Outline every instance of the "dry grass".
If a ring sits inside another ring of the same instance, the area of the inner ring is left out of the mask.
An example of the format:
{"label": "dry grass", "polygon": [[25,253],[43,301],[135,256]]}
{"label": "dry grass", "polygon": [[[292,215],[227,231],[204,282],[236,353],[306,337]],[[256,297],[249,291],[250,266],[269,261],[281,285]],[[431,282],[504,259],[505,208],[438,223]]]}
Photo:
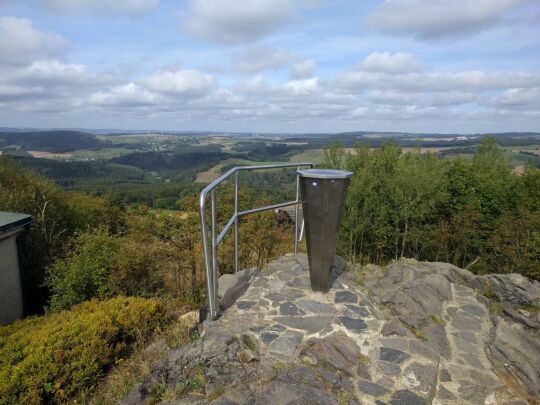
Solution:
{"label": "dry grass", "polygon": [[89,403],[98,405],[115,404],[121,400],[130,392],[134,385],[143,381],[144,377],[150,373],[152,365],[161,359],[168,350],[188,343],[198,338],[196,326],[199,314],[195,311],[189,312],[176,310],[175,316],[176,320],[155,336],[151,342],[140,342],[136,344],[132,353],[128,358],[119,360],[90,395],[91,399]]}

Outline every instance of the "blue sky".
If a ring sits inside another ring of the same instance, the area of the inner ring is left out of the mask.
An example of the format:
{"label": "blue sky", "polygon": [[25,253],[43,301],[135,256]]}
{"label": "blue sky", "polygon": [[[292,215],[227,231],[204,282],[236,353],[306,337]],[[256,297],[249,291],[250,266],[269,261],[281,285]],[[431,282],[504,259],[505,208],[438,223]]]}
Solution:
{"label": "blue sky", "polygon": [[242,131],[265,132],[333,132],[355,130],[442,132],[540,131],[540,2],[536,0],[333,0],[197,0],[177,1],[155,0],[0,0],[0,126]]}

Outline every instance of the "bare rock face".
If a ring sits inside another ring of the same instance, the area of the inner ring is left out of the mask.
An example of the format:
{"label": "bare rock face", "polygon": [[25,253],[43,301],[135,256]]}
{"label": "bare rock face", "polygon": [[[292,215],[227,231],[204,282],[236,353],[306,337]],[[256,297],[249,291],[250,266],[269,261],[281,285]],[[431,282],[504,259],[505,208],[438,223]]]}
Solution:
{"label": "bare rock face", "polygon": [[492,341],[488,348],[490,355],[499,366],[507,371],[507,378],[517,378],[527,389],[532,394],[540,397],[540,311],[540,283],[517,274],[490,274],[492,275],[474,276],[469,282],[469,286],[475,289],[491,299],[491,303],[494,313],[492,317],[495,325],[494,336]]}
{"label": "bare rock face", "polygon": [[[462,354],[465,365],[478,368],[487,364],[483,360],[489,360],[498,378],[513,387],[514,392],[529,400],[540,396],[540,317],[538,311],[540,307],[540,283],[517,274],[493,274],[477,276],[467,271],[445,263],[421,263],[411,260],[404,260],[392,264],[384,269],[373,266],[368,269],[359,269],[354,276],[372,290],[372,299],[388,307],[395,316],[383,329],[383,334],[388,335],[406,336],[410,332],[430,342],[430,349],[445,362],[455,360]],[[471,383],[460,390],[466,396],[472,395]]]}
{"label": "bare rock face", "polygon": [[203,321],[201,337],[193,343],[170,351],[160,364],[156,364],[144,383],[137,386],[124,402],[132,404],[159,401],[180,404],[507,404],[535,403],[540,394],[540,352],[538,326],[539,283],[514,275],[479,276],[445,263],[423,263],[404,259],[385,267],[369,266],[344,270],[345,264],[341,258],[334,262],[332,289],[326,294],[310,290],[306,255],[285,255],[260,270],[250,269],[236,275],[223,276],[219,281],[219,293],[223,310],[216,321]]}

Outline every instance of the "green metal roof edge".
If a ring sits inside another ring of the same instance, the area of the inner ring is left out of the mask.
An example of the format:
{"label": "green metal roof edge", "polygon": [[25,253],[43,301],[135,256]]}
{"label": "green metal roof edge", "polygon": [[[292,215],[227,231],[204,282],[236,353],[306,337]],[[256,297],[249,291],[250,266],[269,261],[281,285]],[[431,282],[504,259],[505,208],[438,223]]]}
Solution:
{"label": "green metal roof edge", "polygon": [[[13,229],[29,225],[32,221],[32,217],[29,215],[10,212],[4,212],[0,211],[0,234],[5,233]],[[2,220],[2,215],[8,216],[7,220],[4,224]],[[12,217],[11,219],[8,217]]]}

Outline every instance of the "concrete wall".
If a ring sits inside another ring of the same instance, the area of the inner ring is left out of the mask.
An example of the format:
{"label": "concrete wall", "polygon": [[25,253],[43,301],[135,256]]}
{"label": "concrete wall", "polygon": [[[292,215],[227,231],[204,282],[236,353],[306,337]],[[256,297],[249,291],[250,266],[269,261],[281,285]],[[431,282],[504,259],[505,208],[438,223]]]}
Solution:
{"label": "concrete wall", "polygon": [[19,268],[18,252],[16,240],[17,236],[20,232],[20,230],[2,235],[2,239],[0,239],[0,325],[6,325],[22,317],[23,313],[23,306],[21,282]]}

